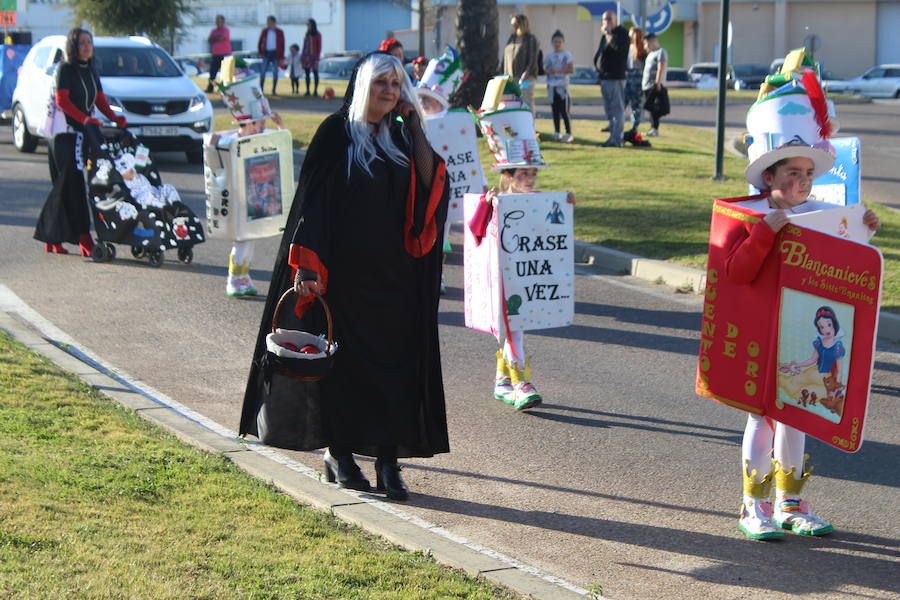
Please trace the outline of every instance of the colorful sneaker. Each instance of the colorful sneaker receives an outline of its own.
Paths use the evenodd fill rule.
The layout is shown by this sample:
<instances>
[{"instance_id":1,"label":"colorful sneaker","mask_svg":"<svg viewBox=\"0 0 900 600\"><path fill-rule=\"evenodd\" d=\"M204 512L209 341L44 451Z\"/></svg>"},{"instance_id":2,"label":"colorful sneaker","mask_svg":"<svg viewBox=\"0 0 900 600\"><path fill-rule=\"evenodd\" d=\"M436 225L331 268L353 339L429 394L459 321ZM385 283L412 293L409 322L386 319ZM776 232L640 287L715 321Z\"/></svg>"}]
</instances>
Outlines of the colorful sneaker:
<instances>
[{"instance_id":1,"label":"colorful sneaker","mask_svg":"<svg viewBox=\"0 0 900 600\"><path fill-rule=\"evenodd\" d=\"M511 405L515 405L515 390L512 384L510 377L504 375L495 378L494 395L495 398L502 401L507 404Z\"/></svg>"},{"instance_id":2,"label":"colorful sneaker","mask_svg":"<svg viewBox=\"0 0 900 600\"><path fill-rule=\"evenodd\" d=\"M242 277L238 277L228 276L226 284L226 294L229 296L243 296L245 292L244 293L244 288L241 282Z\"/></svg>"},{"instance_id":3,"label":"colorful sneaker","mask_svg":"<svg viewBox=\"0 0 900 600\"><path fill-rule=\"evenodd\" d=\"M780 499L776 500L773 520L779 527L797 534L814 536L825 535L833 532L834 526L815 515L807 501L793 495L779 495Z\"/></svg>"},{"instance_id":4,"label":"colorful sneaker","mask_svg":"<svg viewBox=\"0 0 900 600\"><path fill-rule=\"evenodd\" d=\"M244 275L241 279L241 284L243 288L243 295L251 296L255 296L258 294L258 290L255 287L249 275Z\"/></svg>"},{"instance_id":5,"label":"colorful sneaker","mask_svg":"<svg viewBox=\"0 0 900 600\"><path fill-rule=\"evenodd\" d=\"M542 398L530 380L517 383L514 387L515 393L515 401L514 406L515 410L520 411L538 407L542 402Z\"/></svg>"},{"instance_id":6,"label":"colorful sneaker","mask_svg":"<svg viewBox=\"0 0 900 600\"><path fill-rule=\"evenodd\" d=\"M739 528L746 536L752 539L765 540L780 539L784 537L784 532L773 518L773 505L768 499L762 499L744 495L739 518Z\"/></svg>"}]
</instances>

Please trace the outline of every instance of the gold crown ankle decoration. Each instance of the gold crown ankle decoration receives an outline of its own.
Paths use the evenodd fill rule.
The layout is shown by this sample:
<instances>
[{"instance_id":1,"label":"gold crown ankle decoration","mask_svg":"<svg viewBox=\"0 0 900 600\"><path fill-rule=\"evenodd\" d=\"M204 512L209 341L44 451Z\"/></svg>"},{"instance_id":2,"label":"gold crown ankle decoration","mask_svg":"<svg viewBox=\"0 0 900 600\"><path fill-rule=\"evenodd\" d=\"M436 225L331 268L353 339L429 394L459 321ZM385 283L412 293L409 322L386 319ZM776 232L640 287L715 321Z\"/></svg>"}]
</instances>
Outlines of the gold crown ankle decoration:
<instances>
[{"instance_id":1,"label":"gold crown ankle decoration","mask_svg":"<svg viewBox=\"0 0 900 600\"><path fill-rule=\"evenodd\" d=\"M525 368L519 369L512 365L509 366L511 379L513 384L524 382L531 381L531 368L530 364L531 360L529 356L525 362Z\"/></svg>"},{"instance_id":2,"label":"gold crown ankle decoration","mask_svg":"<svg viewBox=\"0 0 900 600\"><path fill-rule=\"evenodd\" d=\"M749 469L749 460L745 458L743 473L743 495L755 498L770 498L774 473L770 472L765 474L760 481L757 482L758 472L755 468L752 472Z\"/></svg>"},{"instance_id":3,"label":"gold crown ankle decoration","mask_svg":"<svg viewBox=\"0 0 900 600\"><path fill-rule=\"evenodd\" d=\"M776 489L789 494L799 495L814 468L806 469L806 464L809 458L809 454L804 454L800 478L794 477L798 467L792 466L790 471L785 470L783 465L778 461L773 459Z\"/></svg>"}]
</instances>

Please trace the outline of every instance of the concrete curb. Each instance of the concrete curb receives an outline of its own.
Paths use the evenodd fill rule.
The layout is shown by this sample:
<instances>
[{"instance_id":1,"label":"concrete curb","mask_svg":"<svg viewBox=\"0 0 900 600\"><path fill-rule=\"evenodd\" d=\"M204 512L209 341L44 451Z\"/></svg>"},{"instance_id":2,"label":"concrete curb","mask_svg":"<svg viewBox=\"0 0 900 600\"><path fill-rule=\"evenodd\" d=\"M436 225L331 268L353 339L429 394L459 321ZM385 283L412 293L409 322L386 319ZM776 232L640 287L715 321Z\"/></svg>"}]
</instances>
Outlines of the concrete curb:
<instances>
[{"instance_id":1,"label":"concrete curb","mask_svg":"<svg viewBox=\"0 0 900 600\"><path fill-rule=\"evenodd\" d=\"M650 259L589 243L576 241L575 246L575 261L585 263L619 273L633 276L647 281L667 285L683 291L689 290L699 294L705 289L706 276L704 271L659 260ZM881 310L879 317L878 337L894 342L900 341L900 315Z\"/></svg>"},{"instance_id":2,"label":"concrete curb","mask_svg":"<svg viewBox=\"0 0 900 600\"><path fill-rule=\"evenodd\" d=\"M221 455L252 476L272 484L292 498L384 538L390 542L407 550L424 552L443 565L462 570L472 576L481 576L527 597L542 600L583 600L589 591L537 570L406 513L397 505L382 501L379 496L339 489L335 485L321 482L318 473L272 448L240 439L232 432L160 394L157 398L153 390L104 365L25 305L4 286L0 286L0 328L31 350L45 357L113 401L136 412L141 418L164 429L186 443L206 452ZM20 311L11 306L10 297L25 309Z\"/></svg>"}]
</instances>

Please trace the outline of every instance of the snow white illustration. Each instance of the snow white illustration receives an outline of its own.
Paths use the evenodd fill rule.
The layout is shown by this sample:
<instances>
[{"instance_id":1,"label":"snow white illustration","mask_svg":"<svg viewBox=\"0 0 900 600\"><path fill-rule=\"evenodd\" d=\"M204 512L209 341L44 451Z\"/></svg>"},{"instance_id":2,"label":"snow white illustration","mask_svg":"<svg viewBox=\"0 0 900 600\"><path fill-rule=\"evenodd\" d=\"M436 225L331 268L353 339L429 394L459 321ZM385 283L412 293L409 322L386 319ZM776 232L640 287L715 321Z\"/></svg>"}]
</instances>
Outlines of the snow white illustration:
<instances>
[{"instance_id":1,"label":"snow white illustration","mask_svg":"<svg viewBox=\"0 0 900 600\"><path fill-rule=\"evenodd\" d=\"M792 360L779 364L779 389L798 405L835 422L839 422L843 412L845 400L845 377L844 358L847 352L842 340L845 336L845 332L840 326L836 313L830 306L819 306L812 321L818 334L812 343L813 350L810 356L802 361ZM814 408L817 404L827 410Z\"/></svg>"}]
</instances>

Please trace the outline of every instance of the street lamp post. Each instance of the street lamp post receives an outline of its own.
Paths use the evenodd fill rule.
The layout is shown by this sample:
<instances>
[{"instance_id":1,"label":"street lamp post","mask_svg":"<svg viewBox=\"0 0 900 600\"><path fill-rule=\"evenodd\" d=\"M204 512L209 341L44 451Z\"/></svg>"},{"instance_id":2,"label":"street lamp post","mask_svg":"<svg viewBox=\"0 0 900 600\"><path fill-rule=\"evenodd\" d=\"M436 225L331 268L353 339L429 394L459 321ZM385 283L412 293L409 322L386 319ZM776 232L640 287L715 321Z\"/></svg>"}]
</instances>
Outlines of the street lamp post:
<instances>
[{"instance_id":1,"label":"street lamp post","mask_svg":"<svg viewBox=\"0 0 900 600\"><path fill-rule=\"evenodd\" d=\"M715 172L713 179L719 181L725 180L723 172L725 122L726 83L728 51L728 29L730 0L721 0L720 46L719 51L718 85L717 104L716 137Z\"/></svg>"}]
</instances>

